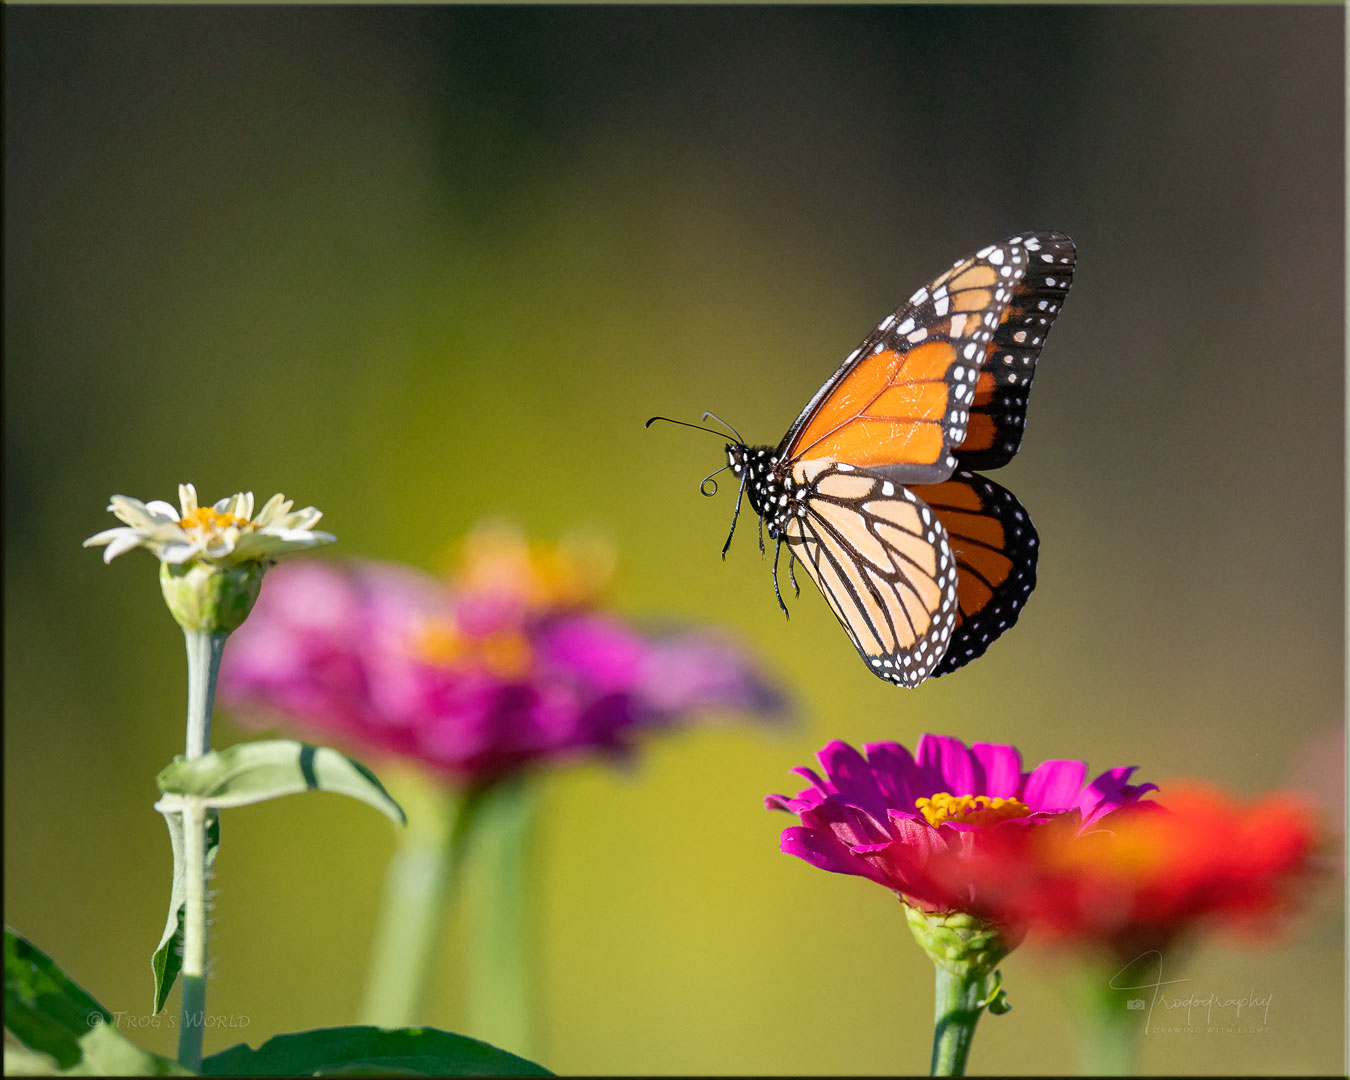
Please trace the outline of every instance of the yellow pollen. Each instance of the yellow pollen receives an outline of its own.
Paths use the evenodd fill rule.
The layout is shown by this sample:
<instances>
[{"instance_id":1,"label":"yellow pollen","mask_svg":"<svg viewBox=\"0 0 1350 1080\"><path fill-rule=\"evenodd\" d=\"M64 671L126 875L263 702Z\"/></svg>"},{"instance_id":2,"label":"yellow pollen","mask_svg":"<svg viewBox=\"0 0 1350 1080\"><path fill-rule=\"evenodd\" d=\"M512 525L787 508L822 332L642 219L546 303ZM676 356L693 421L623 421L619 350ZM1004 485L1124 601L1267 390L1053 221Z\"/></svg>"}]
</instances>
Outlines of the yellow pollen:
<instances>
[{"instance_id":1,"label":"yellow pollen","mask_svg":"<svg viewBox=\"0 0 1350 1080\"><path fill-rule=\"evenodd\" d=\"M219 512L211 507L199 507L180 519L179 525L186 530L195 528L211 532L220 532L230 527L246 530L252 528L252 522L232 514Z\"/></svg>"},{"instance_id":2,"label":"yellow pollen","mask_svg":"<svg viewBox=\"0 0 1350 1080\"><path fill-rule=\"evenodd\" d=\"M935 826L948 822L986 826L1008 819L1028 816L1033 811L1018 799L968 795L956 796L942 791L930 797L916 799L916 807L930 824Z\"/></svg>"}]
</instances>

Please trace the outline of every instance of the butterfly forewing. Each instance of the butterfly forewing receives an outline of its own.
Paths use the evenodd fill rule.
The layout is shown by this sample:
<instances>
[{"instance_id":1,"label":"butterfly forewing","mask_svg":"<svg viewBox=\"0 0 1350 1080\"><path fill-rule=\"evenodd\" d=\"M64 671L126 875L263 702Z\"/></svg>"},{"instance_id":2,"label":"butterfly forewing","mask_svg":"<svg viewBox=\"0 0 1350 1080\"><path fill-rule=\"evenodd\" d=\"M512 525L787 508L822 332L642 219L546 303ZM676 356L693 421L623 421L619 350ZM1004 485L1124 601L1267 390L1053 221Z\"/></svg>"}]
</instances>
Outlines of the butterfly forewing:
<instances>
[{"instance_id":1,"label":"butterfly forewing","mask_svg":"<svg viewBox=\"0 0 1350 1080\"><path fill-rule=\"evenodd\" d=\"M917 487L914 493L925 501L945 528L956 563L958 601L955 626L946 652L931 673L936 677L956 670L983 654L990 644L1016 621L1035 584L1039 539L1027 513L1013 494L989 479L960 469L945 483Z\"/></svg>"},{"instance_id":2,"label":"butterfly forewing","mask_svg":"<svg viewBox=\"0 0 1350 1080\"><path fill-rule=\"evenodd\" d=\"M1061 233L1029 233L989 246L955 264L884 319L847 358L797 418L778 449L780 458L842 461L876 471L901 484L935 483L947 477L957 463L952 451L966 440L978 379L1003 318L1038 251Z\"/></svg>"},{"instance_id":3,"label":"butterfly forewing","mask_svg":"<svg viewBox=\"0 0 1350 1080\"><path fill-rule=\"evenodd\" d=\"M961 466L968 469L994 469L1007 464L1019 449L1025 423L1029 391L1041 348L1072 284L1076 253L1072 240L1063 233L1051 232L1028 234L1022 239L1028 256L1026 272L1012 289L1012 297L1002 314L979 371L965 434L954 453Z\"/></svg>"},{"instance_id":4,"label":"butterfly forewing","mask_svg":"<svg viewBox=\"0 0 1350 1080\"><path fill-rule=\"evenodd\" d=\"M848 465L830 466L812 463L794 470L794 480L807 489L798 513L788 521L782 532L794 556L803 563L874 675L912 687L931 674L946 650L957 616L956 566L943 525L919 497L885 477L852 469Z\"/></svg>"}]
</instances>

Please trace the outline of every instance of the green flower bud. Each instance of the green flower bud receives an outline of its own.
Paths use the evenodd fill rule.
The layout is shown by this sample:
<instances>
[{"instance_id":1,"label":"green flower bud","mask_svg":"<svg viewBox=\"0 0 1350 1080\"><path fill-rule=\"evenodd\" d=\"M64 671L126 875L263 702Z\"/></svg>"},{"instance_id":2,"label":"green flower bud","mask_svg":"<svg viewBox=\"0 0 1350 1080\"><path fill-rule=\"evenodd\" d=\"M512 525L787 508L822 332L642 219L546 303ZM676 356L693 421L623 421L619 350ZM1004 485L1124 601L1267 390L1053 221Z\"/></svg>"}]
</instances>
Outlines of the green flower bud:
<instances>
[{"instance_id":1,"label":"green flower bud","mask_svg":"<svg viewBox=\"0 0 1350 1080\"><path fill-rule=\"evenodd\" d=\"M193 559L183 563L160 563L161 587L166 603L174 618L184 630L213 634L229 634L243 624L257 599L267 564L260 561L247 561L232 565L201 559Z\"/></svg>"},{"instance_id":2,"label":"green flower bud","mask_svg":"<svg viewBox=\"0 0 1350 1080\"><path fill-rule=\"evenodd\" d=\"M1024 934L1011 932L1006 928L962 912L929 912L905 904L906 917L915 939L937 965L959 976L974 974L989 975L1022 939Z\"/></svg>"}]
</instances>

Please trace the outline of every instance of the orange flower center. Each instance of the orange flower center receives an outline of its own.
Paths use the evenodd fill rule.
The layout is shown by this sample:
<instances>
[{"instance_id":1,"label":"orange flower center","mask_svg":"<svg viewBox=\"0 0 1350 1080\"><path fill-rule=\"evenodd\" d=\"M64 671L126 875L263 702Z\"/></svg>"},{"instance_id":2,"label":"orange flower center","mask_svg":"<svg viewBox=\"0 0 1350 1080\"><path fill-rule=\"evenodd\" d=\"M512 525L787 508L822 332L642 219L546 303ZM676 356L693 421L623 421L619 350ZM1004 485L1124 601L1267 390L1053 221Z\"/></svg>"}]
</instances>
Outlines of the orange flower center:
<instances>
[{"instance_id":1,"label":"orange flower center","mask_svg":"<svg viewBox=\"0 0 1350 1080\"><path fill-rule=\"evenodd\" d=\"M180 519L179 525L185 530L197 529L208 532L219 533L230 527L246 530L252 528L252 523L246 519L227 513L219 512L211 507L199 507Z\"/></svg>"},{"instance_id":2,"label":"orange flower center","mask_svg":"<svg viewBox=\"0 0 1350 1080\"><path fill-rule=\"evenodd\" d=\"M414 647L416 654L428 663L447 668L463 666L482 668L503 679L518 679L528 674L534 656L529 641L519 631L503 630L480 636L465 635L450 623L430 622L420 628L416 636Z\"/></svg>"},{"instance_id":3,"label":"orange flower center","mask_svg":"<svg viewBox=\"0 0 1350 1080\"><path fill-rule=\"evenodd\" d=\"M916 807L930 824L935 826L951 822L984 826L991 825L1004 820L1028 816L1032 811L1027 805L1017 799L967 795L957 796L942 791L930 797L916 799Z\"/></svg>"}]
</instances>

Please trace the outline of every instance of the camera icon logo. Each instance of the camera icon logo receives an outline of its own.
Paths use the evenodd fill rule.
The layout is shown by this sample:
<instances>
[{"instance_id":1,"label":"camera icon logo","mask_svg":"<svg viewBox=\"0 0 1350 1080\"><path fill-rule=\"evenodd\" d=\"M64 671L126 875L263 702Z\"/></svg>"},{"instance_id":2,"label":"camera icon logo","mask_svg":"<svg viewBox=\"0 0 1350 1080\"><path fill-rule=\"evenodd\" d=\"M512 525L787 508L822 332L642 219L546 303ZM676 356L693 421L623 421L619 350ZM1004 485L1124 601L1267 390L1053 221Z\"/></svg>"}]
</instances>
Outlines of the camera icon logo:
<instances>
[{"instance_id":1,"label":"camera icon logo","mask_svg":"<svg viewBox=\"0 0 1350 1080\"><path fill-rule=\"evenodd\" d=\"M1126 1005L1127 1010L1134 1011L1140 1011L1144 1010L1146 1004L1144 1000L1140 998L1136 998L1127 1000Z\"/></svg>"}]
</instances>

